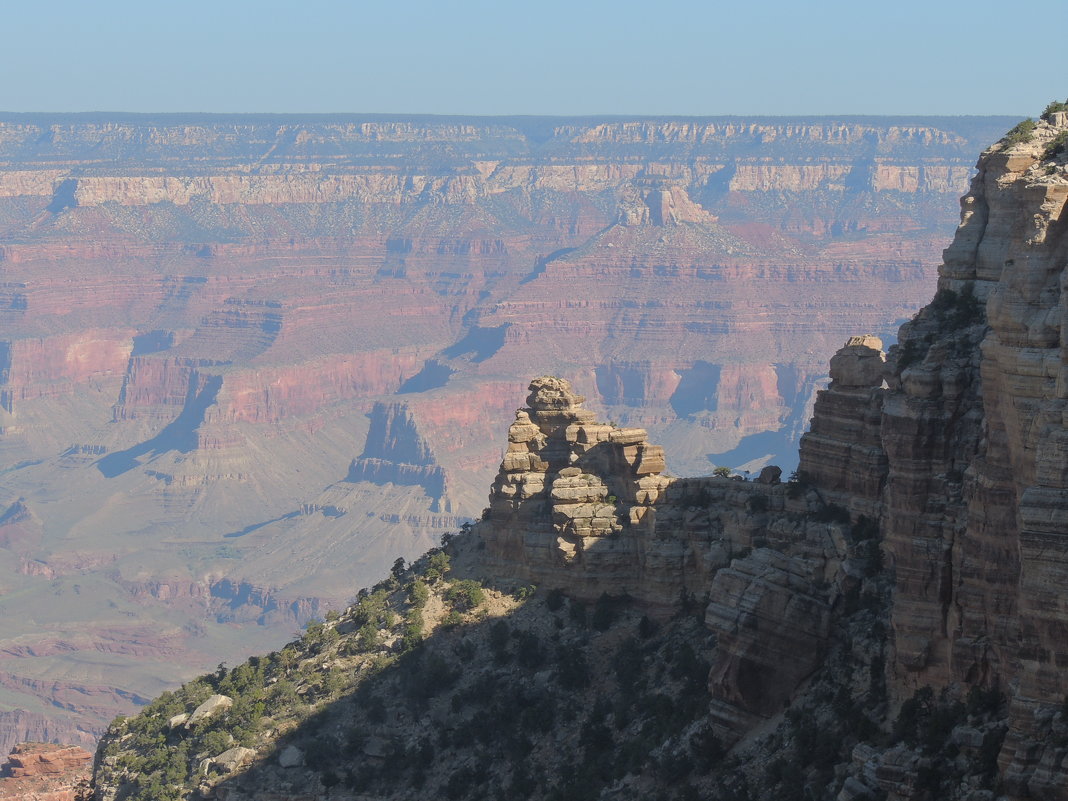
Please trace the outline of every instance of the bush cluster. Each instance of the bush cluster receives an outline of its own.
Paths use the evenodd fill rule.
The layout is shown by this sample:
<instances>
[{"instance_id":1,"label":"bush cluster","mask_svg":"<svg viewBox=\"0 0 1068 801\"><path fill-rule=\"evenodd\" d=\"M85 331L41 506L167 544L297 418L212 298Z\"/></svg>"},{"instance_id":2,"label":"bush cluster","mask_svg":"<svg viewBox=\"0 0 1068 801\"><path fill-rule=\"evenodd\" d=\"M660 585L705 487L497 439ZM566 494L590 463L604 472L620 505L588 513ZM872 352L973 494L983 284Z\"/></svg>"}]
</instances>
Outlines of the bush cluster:
<instances>
[{"instance_id":1,"label":"bush cluster","mask_svg":"<svg viewBox=\"0 0 1068 801\"><path fill-rule=\"evenodd\" d=\"M1015 125L1003 138L1002 141L1006 146L1011 146L1016 144L1030 142L1034 137L1034 133L1036 126L1035 120L1028 118Z\"/></svg>"}]
</instances>

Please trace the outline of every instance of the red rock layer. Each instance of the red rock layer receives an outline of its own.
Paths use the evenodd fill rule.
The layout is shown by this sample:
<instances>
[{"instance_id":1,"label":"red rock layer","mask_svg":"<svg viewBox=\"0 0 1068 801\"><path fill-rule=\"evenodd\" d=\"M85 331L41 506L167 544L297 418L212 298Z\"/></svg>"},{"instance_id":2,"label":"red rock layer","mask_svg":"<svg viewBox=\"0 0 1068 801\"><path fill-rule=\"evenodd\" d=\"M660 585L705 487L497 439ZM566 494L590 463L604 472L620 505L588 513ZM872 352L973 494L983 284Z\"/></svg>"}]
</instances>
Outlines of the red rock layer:
<instances>
[{"instance_id":1,"label":"red rock layer","mask_svg":"<svg viewBox=\"0 0 1068 801\"><path fill-rule=\"evenodd\" d=\"M818 402L813 431L802 440L801 469L813 475L823 489L860 511L880 513L886 554L895 573L891 685L899 700L919 687L997 686L1011 697L1009 733L998 759L1010 798L1068 799L1068 775L1060 764L1063 751L1053 730L1067 689L1062 666L1068 663L1068 613L1064 592L1068 558L1063 542L1068 526L1068 466L1064 318L1064 291L1068 246L1064 223L1068 176L1064 153L1049 144L1068 129L1068 115L1061 113L1039 124L1031 141L999 144L982 155L970 194L962 200L962 223L941 267L940 295L901 331L901 341L886 364L887 389L845 392L833 383ZM871 471L858 481L858 469Z\"/></svg>"},{"instance_id":2,"label":"red rock layer","mask_svg":"<svg viewBox=\"0 0 1068 801\"><path fill-rule=\"evenodd\" d=\"M347 599L401 555L411 559L462 517L476 517L500 454L494 423L520 406L522 381L545 372L569 377L626 427L641 425L681 448L675 470L708 471L710 454L728 451L748 436L780 428L784 443L797 427L830 352L854 330L886 331L928 296L946 198L962 190L974 143L1005 127L1001 120L821 121L794 122L565 120L189 119L91 120L0 115L0 458L0 511L24 499L25 514L0 524L0 583L17 605L5 605L6 639L19 641L41 607L54 629L132 615L166 628L181 614L188 664L118 665L109 680L140 696L155 694L160 675L173 681L257 648L271 623L276 648L307 615ZM402 402L433 458L428 463L366 453L372 409ZM68 663L51 653L26 674L67 680ZM48 699L26 698L33 715L49 713ZM85 705L85 715L109 716L123 710Z\"/></svg>"},{"instance_id":3,"label":"red rock layer","mask_svg":"<svg viewBox=\"0 0 1068 801\"><path fill-rule=\"evenodd\" d=\"M0 766L0 799L7 801L87 801L90 797L88 787L92 766L93 755L81 747L36 743L21 743L13 749L4 764Z\"/></svg>"}]
</instances>

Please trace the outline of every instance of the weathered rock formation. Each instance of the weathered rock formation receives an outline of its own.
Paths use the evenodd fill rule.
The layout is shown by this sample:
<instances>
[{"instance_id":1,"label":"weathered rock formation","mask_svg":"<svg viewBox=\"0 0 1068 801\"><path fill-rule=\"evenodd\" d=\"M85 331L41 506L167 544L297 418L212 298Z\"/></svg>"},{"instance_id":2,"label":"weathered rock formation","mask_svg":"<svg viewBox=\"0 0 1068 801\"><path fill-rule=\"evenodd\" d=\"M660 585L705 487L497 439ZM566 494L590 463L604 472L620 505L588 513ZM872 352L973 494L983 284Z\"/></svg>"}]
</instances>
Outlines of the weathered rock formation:
<instances>
[{"instance_id":1,"label":"weathered rock formation","mask_svg":"<svg viewBox=\"0 0 1068 801\"><path fill-rule=\"evenodd\" d=\"M1061 543L1068 530L1068 466L1065 456L1068 343L1064 331L1068 244L1064 212L1068 189L1065 144L1068 118L1062 111L1038 123L1032 134L1005 140L983 154L969 194L962 200L962 221L953 245L946 250L936 300L901 330L900 344L892 349L882 376L888 387L880 390L876 354L858 346L844 349L857 364L868 363L861 380L839 375L817 402L813 430L801 440L801 468L826 492L858 512L880 515L886 556L894 570L891 685L900 700L918 687L996 687L1011 697L1009 732L998 759L1010 797L1068 798L1068 775L1060 765L1060 712L1066 689L1062 664L1068 662L1064 580L1068 555Z\"/></svg>"},{"instance_id":2,"label":"weathered rock formation","mask_svg":"<svg viewBox=\"0 0 1068 801\"><path fill-rule=\"evenodd\" d=\"M254 649L277 647L311 612L347 602L354 586L371 582L400 554L411 559L478 511L497 458L494 423L519 406L521 382L544 372L563 375L626 427L642 427L667 446L675 471L704 472L712 461L755 469L796 439L830 353L853 331L887 332L928 298L952 198L964 190L973 153L1008 124L1000 119L804 120L469 119L353 117L97 117L0 115L0 582L5 592L0 642L16 641L44 627L79 645L70 655L22 656L3 667L13 675L134 699ZM128 659L105 668L94 658L129 619L148 620L185 642L153 663ZM28 690L12 704L40 722L57 710ZM83 710L101 729L109 717L133 708L130 700ZM379 410L393 410L398 440L377 425ZM0 712L0 749L17 736ZM408 441L426 448L409 453L388 444Z\"/></svg>"},{"instance_id":3,"label":"weathered rock formation","mask_svg":"<svg viewBox=\"0 0 1068 801\"><path fill-rule=\"evenodd\" d=\"M90 797L88 786L92 770L93 755L83 748L42 743L21 743L14 748L0 768L0 799L7 801L87 801Z\"/></svg>"},{"instance_id":4,"label":"weathered rock formation","mask_svg":"<svg viewBox=\"0 0 1068 801\"><path fill-rule=\"evenodd\" d=\"M811 430L802 439L799 478L826 508L881 530L883 555L894 576L887 671L892 700L899 704L922 687L934 687L960 699L971 689L1003 692L1010 700L1007 737L998 759L1009 797L1068 798L1068 774L1062 769L1068 616L1063 607L1068 554L1060 544L1068 530L1068 367L1064 290L1068 267L1068 237L1064 211L1068 195L1068 114L1060 112L1039 123L1030 138L1003 141L982 155L955 242L946 252L936 299L903 329L887 359L876 336L852 337L830 362L831 385L818 395ZM745 516L720 494L716 508L704 513L681 490L715 492L716 483L661 479L642 495L644 433L597 425L559 381L539 379L509 432L509 445L482 530L492 557L524 577L586 596L621 591L653 604L667 600L666 587L708 591L708 625L720 634L721 655L712 672L713 714L725 731L743 732L777 709L818 661L817 652L828 631L828 595L820 595L811 562L813 541L789 516L781 492L748 485L750 512L756 503L766 514ZM732 562L699 559L717 542L759 547L777 535L776 549ZM824 575L842 589L852 574L843 528L836 559L824 553ZM904 766L905 784L884 786L894 798L919 798L924 788L910 784L919 768ZM908 749L865 756L866 765L920 758Z\"/></svg>"},{"instance_id":5,"label":"weathered rock formation","mask_svg":"<svg viewBox=\"0 0 1068 801\"><path fill-rule=\"evenodd\" d=\"M664 475L663 449L648 442L646 431L598 422L565 380L544 376L531 382L527 408L519 410L508 432L508 446L477 533L485 545L485 566L504 579L564 589L573 597L594 601L603 595L631 598L656 615L676 611L681 599L707 597L706 625L717 635L720 648L709 680L714 706L712 718L721 736L731 741L745 734L755 723L779 710L798 685L818 664L830 630L831 601L841 592L847 569L843 564L858 551L850 542L848 521L820 522L805 514L821 506L820 499L781 484L773 470L755 483L723 477L676 479Z\"/></svg>"},{"instance_id":6,"label":"weathered rock formation","mask_svg":"<svg viewBox=\"0 0 1068 801\"><path fill-rule=\"evenodd\" d=\"M680 479L667 476L663 449L650 443L646 429L599 422L565 379L545 376L531 382L526 406L516 412L483 518L451 551L466 556L468 572L523 600L537 587L564 591L581 630L565 639L549 598L524 608L558 644L556 667L531 676L531 684L576 690L592 680L570 657L587 635L584 601L609 610L613 598L629 600L640 638L702 603L708 640L705 705L658 745L654 785L678 782L677 757L696 761L731 744L736 750L717 775L695 781L716 800L754 797L752 789L847 801L885 797L887 801L1068 799L1067 603L1068 529L1068 301L1068 112L1051 112L1030 131L1024 126L982 154L954 243L945 253L936 298L905 326L887 355L877 335L852 336L830 361L831 384L816 399L811 430L802 438L799 474L783 485L776 469L763 470L755 481L725 475ZM671 675L662 662L637 682L643 648L629 629L612 630L604 627L621 647L593 692L615 692L614 703L600 697L574 740L588 757L596 740L615 744L606 720L646 737L653 725L629 714L625 694ZM711 216L702 216L655 184L632 195L616 226L702 227L724 247L737 245ZM306 752L222 752L220 770L235 773L210 789L249 798L286 770L309 767ZM536 654L537 627L512 634L502 620L489 626L487 652L460 631L436 653L465 654L464 676L489 676L488 660L510 672L508 641L532 636ZM408 409L381 407L375 442L410 465L431 461ZM621 397L632 397L637 384L663 393L664 375L637 360L597 377ZM126 723L113 729L99 799L140 778L121 773ZM397 574L378 589L421 625L415 578L405 591ZM350 645L322 655L325 633L300 645L323 678ZM471 690L435 710L442 729L470 718L462 706L481 691ZM382 611L371 603L335 624L333 641L355 632ZM621 797L641 779L618 763L600 786ZM642 701L665 721L680 705L652 691ZM437 552L419 567L427 583L440 581L448 560ZM408 686L424 651L398 663L396 688ZM354 764L389 757L387 742L362 748ZM461 797L470 789L459 771L438 783ZM545 770L574 771L570 757L543 761ZM289 801L305 791L289 783L277 795ZM382 782L388 797L401 797L408 787ZM394 630L389 649L414 647ZM159 713L139 725L149 733L163 723ZM457 597L464 585L452 584L440 598ZM163 740L145 735L146 756ZM590 253L564 255L580 268ZM251 662L220 682L253 672ZM272 748L274 733L262 735L263 751ZM320 773L327 789L341 777ZM546 780L538 797L554 797ZM443 656L434 677L447 674ZM624 126L611 135L637 135Z\"/></svg>"}]
</instances>

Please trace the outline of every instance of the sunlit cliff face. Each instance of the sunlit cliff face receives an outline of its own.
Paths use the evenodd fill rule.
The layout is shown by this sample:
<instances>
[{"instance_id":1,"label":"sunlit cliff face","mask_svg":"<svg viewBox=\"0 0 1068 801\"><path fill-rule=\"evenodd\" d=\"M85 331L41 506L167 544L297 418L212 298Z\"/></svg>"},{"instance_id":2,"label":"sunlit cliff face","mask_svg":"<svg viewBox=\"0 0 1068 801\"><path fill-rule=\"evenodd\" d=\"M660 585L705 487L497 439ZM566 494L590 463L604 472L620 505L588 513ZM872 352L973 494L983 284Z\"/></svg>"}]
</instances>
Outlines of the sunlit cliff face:
<instances>
[{"instance_id":1,"label":"sunlit cliff face","mask_svg":"<svg viewBox=\"0 0 1068 801\"><path fill-rule=\"evenodd\" d=\"M92 739L109 718L195 671L281 644L308 617L343 603L401 555L411 558L480 512L502 454L497 421L510 419L532 374L567 378L603 420L648 431L648 441L665 445L673 472L702 475L718 464L756 472L770 458L787 468L830 354L857 330L887 333L931 295L934 265L978 147L1005 127L1001 121L859 122L571 121L536 136L518 122L443 124L436 120L399 124L353 119L307 123L47 120L0 120L0 465L0 584L10 590L0 641L19 641L9 666L20 722L0 711L0 730L23 739ZM78 723L57 722L53 684L60 681Z\"/></svg>"}]
</instances>

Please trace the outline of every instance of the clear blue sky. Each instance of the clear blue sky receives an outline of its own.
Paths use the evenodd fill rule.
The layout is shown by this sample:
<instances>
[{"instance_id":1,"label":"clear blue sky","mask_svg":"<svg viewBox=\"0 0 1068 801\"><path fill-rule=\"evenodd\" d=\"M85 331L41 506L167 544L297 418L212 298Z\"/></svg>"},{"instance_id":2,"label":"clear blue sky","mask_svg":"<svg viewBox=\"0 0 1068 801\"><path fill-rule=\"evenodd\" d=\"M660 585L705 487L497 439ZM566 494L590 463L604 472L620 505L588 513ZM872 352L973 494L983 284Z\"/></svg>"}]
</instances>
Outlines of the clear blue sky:
<instances>
[{"instance_id":1,"label":"clear blue sky","mask_svg":"<svg viewBox=\"0 0 1068 801\"><path fill-rule=\"evenodd\" d=\"M1068 66L1060 40L1068 26L1067 0L1032 0L1022 5L982 0L839 0L718 2L714 0L589 1L375 0L260 0L95 0L11 0L3 5L4 45L0 52L0 111L418 112L466 114L1002 114L1035 115L1050 99L1068 97Z\"/></svg>"}]
</instances>

